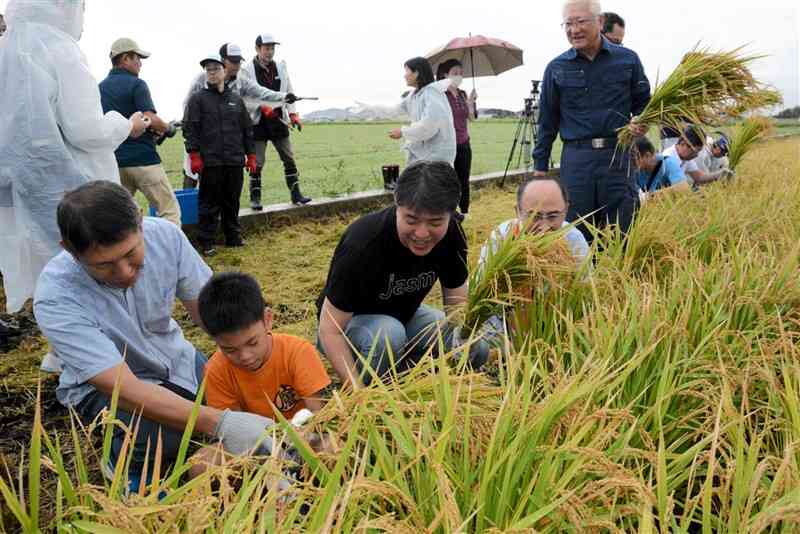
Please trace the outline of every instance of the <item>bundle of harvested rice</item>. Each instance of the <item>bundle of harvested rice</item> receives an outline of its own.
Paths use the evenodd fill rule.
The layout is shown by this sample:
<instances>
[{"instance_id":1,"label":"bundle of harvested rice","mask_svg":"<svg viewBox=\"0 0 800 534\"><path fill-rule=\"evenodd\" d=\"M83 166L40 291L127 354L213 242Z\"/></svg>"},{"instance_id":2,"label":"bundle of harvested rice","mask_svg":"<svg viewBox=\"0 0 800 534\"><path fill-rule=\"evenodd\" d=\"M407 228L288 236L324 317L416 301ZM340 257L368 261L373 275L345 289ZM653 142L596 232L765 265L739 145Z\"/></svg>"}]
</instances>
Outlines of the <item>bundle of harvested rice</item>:
<instances>
[{"instance_id":1,"label":"bundle of harvested rice","mask_svg":"<svg viewBox=\"0 0 800 534\"><path fill-rule=\"evenodd\" d=\"M573 282L579 269L564 239L567 229L562 229L554 232L510 234L497 243L495 247L490 247L482 268L474 270L470 280L464 323L468 329L478 330L489 317L497 315L521 302L528 302L537 294L545 291L563 289Z\"/></svg>"},{"instance_id":2,"label":"bundle of harvested rice","mask_svg":"<svg viewBox=\"0 0 800 534\"><path fill-rule=\"evenodd\" d=\"M772 130L773 124L769 118L762 116L757 116L746 119L735 127L732 133L728 157L730 169L734 170L747 152L752 148L753 144L762 139Z\"/></svg>"},{"instance_id":3,"label":"bundle of harvested rice","mask_svg":"<svg viewBox=\"0 0 800 534\"><path fill-rule=\"evenodd\" d=\"M697 47L684 56L681 62L665 81L655 88L651 100L635 121L638 125L670 127L681 131L685 124L718 125L724 120L740 117L748 111L779 104L782 100L780 93L756 80L748 66L764 56L742 54L742 47L729 51L715 52ZM618 131L620 145L631 146L635 136L629 125Z\"/></svg>"}]
</instances>

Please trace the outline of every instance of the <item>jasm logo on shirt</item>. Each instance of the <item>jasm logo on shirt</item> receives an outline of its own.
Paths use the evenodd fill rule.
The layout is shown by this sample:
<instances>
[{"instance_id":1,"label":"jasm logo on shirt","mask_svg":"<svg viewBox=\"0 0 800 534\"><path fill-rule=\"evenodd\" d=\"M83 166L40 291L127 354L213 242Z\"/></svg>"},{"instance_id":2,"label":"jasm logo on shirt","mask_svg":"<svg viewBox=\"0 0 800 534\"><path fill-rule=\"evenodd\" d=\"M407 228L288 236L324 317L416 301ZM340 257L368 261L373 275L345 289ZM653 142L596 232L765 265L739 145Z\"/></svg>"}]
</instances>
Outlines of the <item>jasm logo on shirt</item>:
<instances>
[{"instance_id":1,"label":"jasm logo on shirt","mask_svg":"<svg viewBox=\"0 0 800 534\"><path fill-rule=\"evenodd\" d=\"M393 296L401 296L408 293L414 293L424 289L432 287L436 279L436 273L432 271L430 272L422 273L415 277L404 279L397 279L394 273L390 274L388 285L385 291L379 294L380 300L388 300Z\"/></svg>"}]
</instances>

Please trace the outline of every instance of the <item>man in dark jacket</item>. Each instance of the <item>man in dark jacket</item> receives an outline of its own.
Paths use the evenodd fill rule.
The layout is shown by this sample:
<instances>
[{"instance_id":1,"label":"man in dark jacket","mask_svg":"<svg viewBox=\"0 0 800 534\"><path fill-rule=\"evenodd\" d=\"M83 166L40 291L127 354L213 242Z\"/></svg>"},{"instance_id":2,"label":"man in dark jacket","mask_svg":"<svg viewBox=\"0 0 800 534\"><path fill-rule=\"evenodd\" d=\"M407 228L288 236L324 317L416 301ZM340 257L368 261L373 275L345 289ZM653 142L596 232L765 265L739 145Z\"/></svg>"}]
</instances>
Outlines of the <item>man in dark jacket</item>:
<instances>
[{"instance_id":1,"label":"man in dark jacket","mask_svg":"<svg viewBox=\"0 0 800 534\"><path fill-rule=\"evenodd\" d=\"M238 217L243 181L242 167L246 166L249 172L254 172L256 165L251 121L242 98L226 87L222 58L217 54L212 54L200 62L207 75L206 87L192 96L188 103L183 123L186 152L190 155L191 171L200 175L198 240L203 254L208 256L215 254L214 241L219 217L221 217L226 246L235 247L243 245Z\"/></svg>"},{"instance_id":2,"label":"man in dark jacket","mask_svg":"<svg viewBox=\"0 0 800 534\"><path fill-rule=\"evenodd\" d=\"M266 147L268 142L272 143L283 163L286 184L290 192L291 202L296 205L302 205L311 202L311 198L304 196L300 190L299 175L290 138L289 125L301 132L302 123L293 103L286 99L285 105L272 106L268 104L259 105L261 118L254 118L254 137L256 141L257 169L250 176L251 205L254 210L261 211L261 173L266 161ZM260 85L274 91L289 93L293 91L285 61L275 62L275 47L279 44L271 34L261 34L255 40L256 55L242 70Z\"/></svg>"}]
</instances>

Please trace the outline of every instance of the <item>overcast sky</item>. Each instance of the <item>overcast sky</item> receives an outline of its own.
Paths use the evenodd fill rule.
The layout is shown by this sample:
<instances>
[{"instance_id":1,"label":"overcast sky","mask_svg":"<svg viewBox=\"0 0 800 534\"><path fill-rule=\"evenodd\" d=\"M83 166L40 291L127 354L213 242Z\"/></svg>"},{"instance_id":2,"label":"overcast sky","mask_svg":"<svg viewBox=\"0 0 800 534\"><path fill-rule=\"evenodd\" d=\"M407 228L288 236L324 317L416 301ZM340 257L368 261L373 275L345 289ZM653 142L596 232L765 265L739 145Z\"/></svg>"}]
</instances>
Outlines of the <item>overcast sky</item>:
<instances>
[{"instance_id":1,"label":"overcast sky","mask_svg":"<svg viewBox=\"0 0 800 534\"><path fill-rule=\"evenodd\" d=\"M190 81L200 70L198 60L228 40L241 45L248 60L252 57L255 37L262 32L272 32L281 43L276 58L286 60L297 95L320 97L319 103L299 103L301 113L328 107L347 107L358 101L374 105L395 104L404 90L403 64L408 58L426 53L454 37L474 33L505 39L524 50L525 64L498 77L477 79L479 106L520 109L530 89L530 79L540 79L548 61L569 47L561 28L561 0L460 0L453 2L429 0L378 1L356 0L291 0L269 1L239 0L88 0L84 33L80 43L98 80L104 78L109 68L108 53L111 42L121 36L131 37L154 55L145 61L140 77L148 82L158 111L166 119L179 118L182 101ZM620 13L627 22L625 45L639 53L651 82L665 77L697 42L719 49L730 49L749 43L748 51L770 55L754 68L757 77L776 86L783 93L787 106L800 105L800 56L798 52L800 25L797 0L726 1L670 0L661 2L617 0L602 3L603 9ZM1 13L8 0L0 0Z\"/></svg>"}]
</instances>

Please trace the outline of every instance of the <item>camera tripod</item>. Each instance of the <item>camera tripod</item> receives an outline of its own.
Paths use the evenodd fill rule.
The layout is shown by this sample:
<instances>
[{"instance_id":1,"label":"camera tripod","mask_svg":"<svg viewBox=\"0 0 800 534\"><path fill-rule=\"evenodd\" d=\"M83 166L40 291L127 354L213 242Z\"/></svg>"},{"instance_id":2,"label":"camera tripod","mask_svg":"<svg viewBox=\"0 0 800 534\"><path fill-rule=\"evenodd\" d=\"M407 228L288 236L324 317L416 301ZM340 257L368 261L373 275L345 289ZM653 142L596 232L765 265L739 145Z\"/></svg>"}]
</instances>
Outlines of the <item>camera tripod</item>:
<instances>
[{"instance_id":1,"label":"camera tripod","mask_svg":"<svg viewBox=\"0 0 800 534\"><path fill-rule=\"evenodd\" d=\"M519 168L523 162L526 169L530 166L532 157L531 153L536 141L539 112L539 107L540 89L539 91L540 80L532 80L532 88L528 97L524 99L524 108L517 124L515 134L503 176L500 182L501 188L504 184L510 168L516 154L516 168Z\"/></svg>"}]
</instances>

